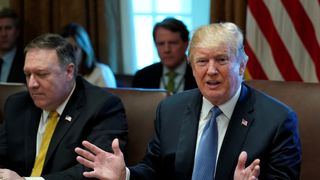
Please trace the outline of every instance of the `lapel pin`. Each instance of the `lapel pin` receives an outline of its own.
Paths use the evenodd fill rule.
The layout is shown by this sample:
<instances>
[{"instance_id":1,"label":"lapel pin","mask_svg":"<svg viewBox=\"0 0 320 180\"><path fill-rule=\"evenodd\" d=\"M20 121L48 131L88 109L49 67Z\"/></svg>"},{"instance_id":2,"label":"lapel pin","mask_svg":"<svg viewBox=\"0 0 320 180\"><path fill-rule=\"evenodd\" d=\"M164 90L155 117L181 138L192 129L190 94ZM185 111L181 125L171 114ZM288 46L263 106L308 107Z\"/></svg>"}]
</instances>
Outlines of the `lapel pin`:
<instances>
[{"instance_id":1,"label":"lapel pin","mask_svg":"<svg viewBox=\"0 0 320 180\"><path fill-rule=\"evenodd\" d=\"M244 119L242 119L241 124L242 125L246 127L248 126L248 121Z\"/></svg>"},{"instance_id":2,"label":"lapel pin","mask_svg":"<svg viewBox=\"0 0 320 180\"><path fill-rule=\"evenodd\" d=\"M71 122L72 118L71 116L67 115L65 118L65 120L69 121L70 122Z\"/></svg>"}]
</instances>

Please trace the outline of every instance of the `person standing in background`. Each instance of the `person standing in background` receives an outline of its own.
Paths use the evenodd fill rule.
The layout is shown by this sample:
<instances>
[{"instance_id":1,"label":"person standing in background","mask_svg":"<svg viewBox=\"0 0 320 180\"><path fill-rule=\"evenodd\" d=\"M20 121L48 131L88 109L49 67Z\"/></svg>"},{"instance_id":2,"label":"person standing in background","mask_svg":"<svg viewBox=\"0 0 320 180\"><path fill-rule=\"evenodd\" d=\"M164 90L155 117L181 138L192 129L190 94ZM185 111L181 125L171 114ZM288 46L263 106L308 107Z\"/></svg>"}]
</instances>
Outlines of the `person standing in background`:
<instances>
[{"instance_id":1,"label":"person standing in background","mask_svg":"<svg viewBox=\"0 0 320 180\"><path fill-rule=\"evenodd\" d=\"M23 48L18 45L17 41L20 33L20 29L19 20L17 15L12 9L6 8L0 9L0 82L15 82L24 83L26 82L25 77L23 71L24 61L24 57Z\"/></svg>"},{"instance_id":2,"label":"person standing in background","mask_svg":"<svg viewBox=\"0 0 320 180\"><path fill-rule=\"evenodd\" d=\"M192 74L191 66L187 62L186 51L188 46L189 40L189 32L185 24L181 21L174 18L167 18L162 21L158 23L154 26L153 32L153 36L154 42L158 52L160 58L160 62L153 64L142 69L136 72L134 77L132 86L138 88L161 88L166 89L170 92L174 94L185 90L192 89L197 87L195 80Z\"/></svg>"},{"instance_id":3,"label":"person standing in background","mask_svg":"<svg viewBox=\"0 0 320 180\"><path fill-rule=\"evenodd\" d=\"M117 87L116 80L114 74L108 65L98 62L96 59L93 47L92 46L90 38L88 34L84 28L80 25L76 23L70 23L63 27L62 31L60 34L70 42L74 46L76 53L77 62L79 67L79 74L83 76L86 80L95 85L102 87L108 87L115 88Z\"/></svg>"}]
</instances>

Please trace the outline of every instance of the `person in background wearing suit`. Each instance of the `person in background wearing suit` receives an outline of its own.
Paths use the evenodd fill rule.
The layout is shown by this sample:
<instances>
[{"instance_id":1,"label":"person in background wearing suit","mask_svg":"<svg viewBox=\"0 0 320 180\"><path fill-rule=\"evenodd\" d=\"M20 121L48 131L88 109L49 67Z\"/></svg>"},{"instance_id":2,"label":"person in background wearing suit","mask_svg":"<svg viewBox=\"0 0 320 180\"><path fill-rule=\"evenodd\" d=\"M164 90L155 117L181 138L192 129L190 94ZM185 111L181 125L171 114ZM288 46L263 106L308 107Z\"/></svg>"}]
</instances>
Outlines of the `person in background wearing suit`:
<instances>
[{"instance_id":1,"label":"person in background wearing suit","mask_svg":"<svg viewBox=\"0 0 320 180\"><path fill-rule=\"evenodd\" d=\"M80 25L76 23L69 23L62 29L61 35L69 41L75 48L76 56L79 66L79 74L85 79L91 83L98 86L103 87L107 87L116 88L117 86L115 77L112 71L108 65L101 63L97 61L95 55L91 42L90 38L86 30Z\"/></svg>"},{"instance_id":2,"label":"person in background wearing suit","mask_svg":"<svg viewBox=\"0 0 320 180\"><path fill-rule=\"evenodd\" d=\"M0 179L12 180L25 179L65 180L70 179L87 179L81 175L85 168L76 161L76 155L74 148L81 145L82 140L89 140L101 148L107 151L111 151L111 143L114 138L119 138L121 149L124 150L127 140L127 123L123 106L119 98L107 92L103 89L89 83L80 76L77 77L77 67L73 46L60 36L55 34L44 34L31 41L25 48L26 56L24 68L24 72L26 77L28 92L22 92L10 96L6 102L4 110L4 122L0 127Z\"/></svg>"},{"instance_id":3,"label":"person in background wearing suit","mask_svg":"<svg viewBox=\"0 0 320 180\"><path fill-rule=\"evenodd\" d=\"M174 18L167 18L162 21L156 24L153 29L153 37L158 53L161 62L153 64L142 69L136 72L135 77L134 75L132 86L138 88L160 88L167 89L169 92L174 93L181 92L185 90L192 89L197 87L194 77L193 78L191 67L187 64L186 51L188 46L189 38L189 32L185 24L181 21Z\"/></svg>"},{"instance_id":4,"label":"person in background wearing suit","mask_svg":"<svg viewBox=\"0 0 320 180\"><path fill-rule=\"evenodd\" d=\"M17 43L20 32L19 20L17 15L12 9L6 8L0 9L0 82L14 82L25 83L25 77L23 71L24 61L24 57L23 50Z\"/></svg>"},{"instance_id":5,"label":"person in background wearing suit","mask_svg":"<svg viewBox=\"0 0 320 180\"><path fill-rule=\"evenodd\" d=\"M179 93L167 98L158 105L155 124L155 134L148 147L143 161L134 166L126 169L121 151L118 146L118 141L114 140L112 145L114 154L106 152L86 141L82 143L87 149L78 148L74 150L80 155L76 159L82 164L94 170L85 173L85 177L97 177L101 179L109 179L113 176L123 179L129 176L131 180L152 179L206 180L257 179L271 180L278 179L299 179L301 159L302 160L300 139L298 134L296 113L286 105L271 97L246 85L243 81L243 76L248 58L243 48L243 36L239 28L234 23L216 23L199 28L195 33L190 44L188 58L191 64L194 75L199 88ZM217 137L209 141L210 137ZM215 146L210 146L217 141ZM204 151L211 147L208 152Z\"/></svg>"}]
</instances>

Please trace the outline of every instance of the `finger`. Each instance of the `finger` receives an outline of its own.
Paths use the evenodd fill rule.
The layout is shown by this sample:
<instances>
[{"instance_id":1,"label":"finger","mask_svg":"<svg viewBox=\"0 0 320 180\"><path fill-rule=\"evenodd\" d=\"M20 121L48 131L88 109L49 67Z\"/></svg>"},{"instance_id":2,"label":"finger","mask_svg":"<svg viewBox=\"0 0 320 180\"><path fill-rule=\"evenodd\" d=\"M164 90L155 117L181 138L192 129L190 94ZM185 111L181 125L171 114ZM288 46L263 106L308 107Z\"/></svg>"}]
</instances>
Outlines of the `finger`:
<instances>
[{"instance_id":1,"label":"finger","mask_svg":"<svg viewBox=\"0 0 320 180\"><path fill-rule=\"evenodd\" d=\"M79 155L88 160L93 161L94 161L95 157L95 155L88 151L78 147L76 149L75 147L75 152Z\"/></svg>"},{"instance_id":2,"label":"finger","mask_svg":"<svg viewBox=\"0 0 320 180\"><path fill-rule=\"evenodd\" d=\"M114 139L112 143L112 147L113 151L116 156L121 156L122 154L121 150L119 146L119 141L116 137L116 139Z\"/></svg>"},{"instance_id":3,"label":"finger","mask_svg":"<svg viewBox=\"0 0 320 180\"><path fill-rule=\"evenodd\" d=\"M236 168L241 170L245 169L245 164L247 160L247 153L244 151L242 151L239 156L238 161L237 167Z\"/></svg>"},{"instance_id":4,"label":"finger","mask_svg":"<svg viewBox=\"0 0 320 180\"><path fill-rule=\"evenodd\" d=\"M85 147L90 151L95 154L103 153L105 151L101 149L100 148L93 144L88 141L84 141L83 140L82 145Z\"/></svg>"},{"instance_id":5,"label":"finger","mask_svg":"<svg viewBox=\"0 0 320 180\"><path fill-rule=\"evenodd\" d=\"M254 176L252 176L247 180L258 180L258 178Z\"/></svg>"},{"instance_id":6,"label":"finger","mask_svg":"<svg viewBox=\"0 0 320 180\"><path fill-rule=\"evenodd\" d=\"M260 160L259 159L255 159L249 166L250 170L253 171L255 170L253 169L257 166L259 166L260 162Z\"/></svg>"},{"instance_id":7,"label":"finger","mask_svg":"<svg viewBox=\"0 0 320 180\"><path fill-rule=\"evenodd\" d=\"M76 159L78 162L86 167L93 169L94 169L94 163L93 162L86 159L80 156L77 156Z\"/></svg>"},{"instance_id":8,"label":"finger","mask_svg":"<svg viewBox=\"0 0 320 180\"><path fill-rule=\"evenodd\" d=\"M258 177L260 174L260 166L258 165L256 165L253 170L252 175L258 178Z\"/></svg>"},{"instance_id":9,"label":"finger","mask_svg":"<svg viewBox=\"0 0 320 180\"><path fill-rule=\"evenodd\" d=\"M91 172L84 172L83 175L84 176L88 178L96 178L97 177L94 171L89 171Z\"/></svg>"}]
</instances>

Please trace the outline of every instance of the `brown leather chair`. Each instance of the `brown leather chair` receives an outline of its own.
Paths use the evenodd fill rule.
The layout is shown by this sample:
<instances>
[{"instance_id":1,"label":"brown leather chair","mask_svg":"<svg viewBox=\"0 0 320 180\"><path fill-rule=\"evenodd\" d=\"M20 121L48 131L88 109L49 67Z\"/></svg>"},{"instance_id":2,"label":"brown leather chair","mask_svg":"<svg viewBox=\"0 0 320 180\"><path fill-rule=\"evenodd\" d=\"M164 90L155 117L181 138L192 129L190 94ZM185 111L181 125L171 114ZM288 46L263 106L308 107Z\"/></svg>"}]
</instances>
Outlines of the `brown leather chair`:
<instances>
[{"instance_id":1,"label":"brown leather chair","mask_svg":"<svg viewBox=\"0 0 320 180\"><path fill-rule=\"evenodd\" d=\"M127 152L126 165L134 165L142 160L146 151L147 145L151 139L154 132L154 122L156 114L156 109L160 101L167 97L169 95L166 90L152 89L154 90L146 89L124 88L105 88L110 92L118 96L122 101L126 112L128 123L128 127L129 131L128 138Z\"/></svg>"},{"instance_id":2,"label":"brown leather chair","mask_svg":"<svg viewBox=\"0 0 320 180\"><path fill-rule=\"evenodd\" d=\"M299 119L299 130L302 146L302 159L301 174L300 179L303 180L316 179L320 179L319 166L320 168L320 140L319 142L320 134L320 84L318 83L287 82L275 81L256 80L246 81L247 84L268 94L278 99L288 105L295 110Z\"/></svg>"},{"instance_id":3,"label":"brown leather chair","mask_svg":"<svg viewBox=\"0 0 320 180\"><path fill-rule=\"evenodd\" d=\"M3 121L4 107L5 102L8 97L9 96L17 92L27 90L27 86L26 88L25 84L19 83L0 83L0 108L1 106L0 113L0 124Z\"/></svg>"}]
</instances>

